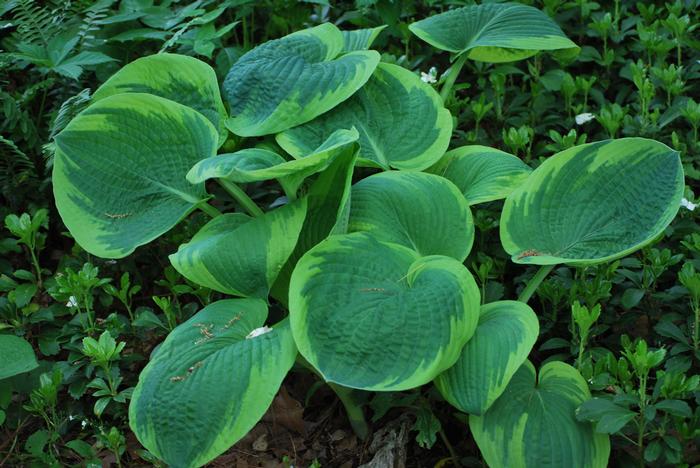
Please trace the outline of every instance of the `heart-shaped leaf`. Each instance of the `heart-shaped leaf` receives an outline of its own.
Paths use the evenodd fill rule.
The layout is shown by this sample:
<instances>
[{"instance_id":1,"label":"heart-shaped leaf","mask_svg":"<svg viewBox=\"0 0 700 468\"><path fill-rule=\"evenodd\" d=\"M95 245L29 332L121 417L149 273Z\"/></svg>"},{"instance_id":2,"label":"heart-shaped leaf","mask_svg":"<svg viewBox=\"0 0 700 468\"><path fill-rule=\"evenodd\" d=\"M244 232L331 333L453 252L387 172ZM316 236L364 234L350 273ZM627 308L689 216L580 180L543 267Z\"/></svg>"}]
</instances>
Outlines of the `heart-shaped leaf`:
<instances>
[{"instance_id":1,"label":"heart-shaped leaf","mask_svg":"<svg viewBox=\"0 0 700 468\"><path fill-rule=\"evenodd\" d=\"M566 37L557 24L543 12L531 6L514 3L475 5L457 8L432 16L409 25L409 29L418 37L436 48L460 54L467 54L469 59L487 62L507 62L519 60L529 57L540 51L559 50L570 56L578 53L579 47Z\"/></svg>"},{"instance_id":2,"label":"heart-shaped leaf","mask_svg":"<svg viewBox=\"0 0 700 468\"><path fill-rule=\"evenodd\" d=\"M306 215L306 199L298 201L270 211L259 217L253 218L240 213L223 215L215 218L207 224L187 243L181 245L177 252L169 257L176 270L191 281L221 292L241 296L267 298L270 289L282 267L294 249Z\"/></svg>"},{"instance_id":3,"label":"heart-shaped leaf","mask_svg":"<svg viewBox=\"0 0 700 468\"><path fill-rule=\"evenodd\" d=\"M507 197L501 216L500 235L504 249L511 255L514 262L544 265L567 263L586 265L609 261L626 255L646 245L663 232L678 211L684 188L683 170L678 152L657 141L640 138L624 138L617 140L610 140L573 147L549 158L529 176L527 181Z\"/></svg>"},{"instance_id":4,"label":"heart-shaped leaf","mask_svg":"<svg viewBox=\"0 0 700 468\"><path fill-rule=\"evenodd\" d=\"M483 414L503 392L514 374L526 360L539 335L539 325L537 317L532 309L524 303L515 301L499 301L482 306L478 325L473 337L468 341L455 365L437 377L434 383L446 400L461 411L472 414Z\"/></svg>"},{"instance_id":5,"label":"heart-shaped leaf","mask_svg":"<svg viewBox=\"0 0 700 468\"><path fill-rule=\"evenodd\" d=\"M449 144L452 128L452 118L436 91L412 72L396 65L380 64L368 82L348 100L329 112L308 123L277 135L277 142L294 157L301 157L323 141L338 128L356 127L360 134L360 163L386 169L390 167L406 170L422 170L434 163L444 154Z\"/></svg>"},{"instance_id":6,"label":"heart-shaped leaf","mask_svg":"<svg viewBox=\"0 0 700 468\"><path fill-rule=\"evenodd\" d=\"M570 467L575 468L603 468L607 466L610 449L609 439L607 435L594 432L592 424L578 421L575 416L576 408L591 397L586 382L574 368L562 362L550 362L541 367L538 379L533 364L527 360L515 374L504 392L483 416L470 415L469 426L485 461L489 466L516 468Z\"/></svg>"},{"instance_id":7,"label":"heart-shaped leaf","mask_svg":"<svg viewBox=\"0 0 700 468\"><path fill-rule=\"evenodd\" d=\"M227 122L227 127L234 133L244 136L258 136L279 132L306 122L331 109L348 98L368 80L380 60L377 51L355 51L342 54L345 42L340 29L328 22L312 28L296 32L282 38L264 43L244 55L233 65L224 83L224 94L230 105L231 118Z\"/></svg>"},{"instance_id":8,"label":"heart-shaped leaf","mask_svg":"<svg viewBox=\"0 0 700 468\"><path fill-rule=\"evenodd\" d=\"M192 185L184 178L188 171L199 160L214 155L217 147L218 134L212 124L201 114L193 109L154 95L137 93L113 95L97 101L73 119L56 138L57 149L53 171L53 188L58 210L64 222L75 239L85 250L99 257L122 258L138 247L151 241L170 229L208 197L202 184Z\"/></svg>"},{"instance_id":9,"label":"heart-shaped leaf","mask_svg":"<svg viewBox=\"0 0 700 468\"><path fill-rule=\"evenodd\" d=\"M130 426L141 443L152 453L172 466L201 466L225 451L248 432L266 412L287 373L294 363L297 353L288 323L284 322L272 328L263 327L268 312L265 302L258 299L236 299L221 301L211 304L172 331L154 354L140 376L129 409Z\"/></svg>"},{"instance_id":10,"label":"heart-shaped leaf","mask_svg":"<svg viewBox=\"0 0 700 468\"><path fill-rule=\"evenodd\" d=\"M192 183L199 183L212 178L225 178L237 183L244 183L275 179L279 179L288 194L295 194L298 188L305 178L328 167L337 156L355 144L359 136L355 128L348 130L336 130L316 148L303 158L287 161L277 154L271 151L256 148L244 149L234 153L215 156L201 161L194 166L187 175L187 179Z\"/></svg>"},{"instance_id":11,"label":"heart-shaped leaf","mask_svg":"<svg viewBox=\"0 0 700 468\"><path fill-rule=\"evenodd\" d=\"M137 59L120 69L94 92L93 102L115 94L126 93L148 93L171 100L192 108L204 115L219 131L219 144L223 144L226 139L228 132L224 124L227 116L221 97L215 71L208 64L192 57L175 54L162 53Z\"/></svg>"},{"instance_id":12,"label":"heart-shaped leaf","mask_svg":"<svg viewBox=\"0 0 700 468\"><path fill-rule=\"evenodd\" d=\"M420 257L417 253L403 246L381 242L368 233L355 233L329 237L305 254L298 263L292 275L289 296L290 319L295 340L301 353L327 381L358 389L387 391L408 389L427 383L457 360L461 349L474 332L478 318L479 291L470 273L459 261L443 256Z\"/></svg>"},{"instance_id":13,"label":"heart-shaped leaf","mask_svg":"<svg viewBox=\"0 0 700 468\"><path fill-rule=\"evenodd\" d=\"M455 185L446 179L432 174L390 171L372 175L355 184L352 189L350 218L348 232L365 231L371 232L378 240L399 244L412 249L422 256L433 255L447 255L463 262L471 249L474 237L474 226L469 206Z\"/></svg>"},{"instance_id":14,"label":"heart-shaped leaf","mask_svg":"<svg viewBox=\"0 0 700 468\"><path fill-rule=\"evenodd\" d=\"M341 31L344 39L344 46L343 51L348 52L358 50L365 50L369 49L377 37L387 26L383 25L378 27L372 28L360 29L348 31Z\"/></svg>"},{"instance_id":15,"label":"heart-shaped leaf","mask_svg":"<svg viewBox=\"0 0 700 468\"><path fill-rule=\"evenodd\" d=\"M525 181L533 170L518 158L512 155L493 148L477 145L461 147L448 152L434 165L428 171L446 178L454 183L460 190L471 206L472 205L497 200L505 198Z\"/></svg>"},{"instance_id":16,"label":"heart-shaped leaf","mask_svg":"<svg viewBox=\"0 0 700 468\"><path fill-rule=\"evenodd\" d=\"M29 342L22 338L12 335L4 334L0 336L0 380L35 369L38 365L33 348Z\"/></svg>"}]
</instances>

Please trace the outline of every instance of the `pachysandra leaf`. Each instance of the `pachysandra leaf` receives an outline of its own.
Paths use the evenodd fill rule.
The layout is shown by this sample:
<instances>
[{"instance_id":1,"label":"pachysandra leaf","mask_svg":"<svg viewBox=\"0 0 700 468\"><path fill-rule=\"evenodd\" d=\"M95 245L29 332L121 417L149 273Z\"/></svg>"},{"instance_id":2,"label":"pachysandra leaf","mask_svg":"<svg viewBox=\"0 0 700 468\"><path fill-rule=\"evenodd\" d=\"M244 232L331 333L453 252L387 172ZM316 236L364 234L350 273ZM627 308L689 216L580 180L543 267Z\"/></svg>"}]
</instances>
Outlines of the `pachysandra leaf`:
<instances>
[{"instance_id":1,"label":"pachysandra leaf","mask_svg":"<svg viewBox=\"0 0 700 468\"><path fill-rule=\"evenodd\" d=\"M264 43L244 55L233 65L224 83L224 94L230 106L231 117L227 122L227 127L233 132L242 136L258 136L279 132L307 122L338 105L365 84L378 64L380 56L376 51L355 51L343 53L345 41L340 29L329 23L325 23L318 26L293 33L282 38Z\"/></svg>"},{"instance_id":2,"label":"pachysandra leaf","mask_svg":"<svg viewBox=\"0 0 700 468\"><path fill-rule=\"evenodd\" d=\"M422 256L433 255L446 255L462 261L469 255L474 239L474 225L470 209L457 187L448 180L436 175L423 173L390 171L373 175L362 180L354 185L352 191L348 232L369 231L379 240L396 243L412 249Z\"/></svg>"},{"instance_id":3,"label":"pachysandra leaf","mask_svg":"<svg viewBox=\"0 0 700 468\"><path fill-rule=\"evenodd\" d=\"M306 177L326 169L338 155L354 146L359 137L357 130L353 129L347 130L337 130L318 146L303 157L294 160L288 161L272 151L256 148L244 149L234 153L219 155L201 161L194 166L187 175L187 179L193 183L199 183L211 178L225 178L237 183L244 183L275 179L279 179L288 193L295 193Z\"/></svg>"},{"instance_id":4,"label":"pachysandra leaf","mask_svg":"<svg viewBox=\"0 0 700 468\"><path fill-rule=\"evenodd\" d=\"M527 360L513 376L505 391L483 416L470 415L469 426L486 463L492 467L527 468L565 467L578 468L606 468L610 452L609 436L594 432L592 424L578 421L575 416L576 407L590 398L588 386L576 369L562 362L551 362L541 367L538 378L533 364Z\"/></svg>"},{"instance_id":5,"label":"pachysandra leaf","mask_svg":"<svg viewBox=\"0 0 700 468\"><path fill-rule=\"evenodd\" d=\"M524 59L533 55L540 51L560 51L567 55L574 55L578 53L579 47L565 36L557 24L543 12L531 6L514 3L474 5L458 8L412 23L409 28L416 36L437 48L459 54L466 54L469 59L487 62L508 62Z\"/></svg>"},{"instance_id":6,"label":"pachysandra leaf","mask_svg":"<svg viewBox=\"0 0 700 468\"><path fill-rule=\"evenodd\" d=\"M472 414L483 414L503 392L514 374L526 360L539 335L539 325L537 317L533 310L523 302L511 301L501 301L482 305L478 325L473 337L468 341L455 365L437 377L435 381L436 386L446 400L461 411Z\"/></svg>"},{"instance_id":7,"label":"pachysandra leaf","mask_svg":"<svg viewBox=\"0 0 700 468\"><path fill-rule=\"evenodd\" d=\"M276 135L277 142L293 156L298 157L308 152L323 141L338 128L357 128L360 135L360 163L387 169L391 167L404 170L422 170L436 162L448 148L452 129L452 117L435 90L410 71L396 65L382 63L378 65L374 73L367 83L349 99L337 107L308 123Z\"/></svg>"},{"instance_id":8,"label":"pachysandra leaf","mask_svg":"<svg viewBox=\"0 0 700 468\"><path fill-rule=\"evenodd\" d=\"M208 64L195 58L176 54L162 53L137 59L120 69L94 92L93 102L112 95L123 93L147 93L166 98L192 108L203 114L219 131L219 144L223 144L226 139L228 132L224 124L227 116L220 94L219 86L215 72Z\"/></svg>"},{"instance_id":9,"label":"pachysandra leaf","mask_svg":"<svg viewBox=\"0 0 700 468\"><path fill-rule=\"evenodd\" d=\"M4 334L0 336L0 380L6 379L15 375L31 371L38 366L34 351L30 343L20 337L13 335Z\"/></svg>"},{"instance_id":10,"label":"pachysandra leaf","mask_svg":"<svg viewBox=\"0 0 700 468\"><path fill-rule=\"evenodd\" d=\"M201 466L222 453L247 433L259 420L267 410L287 373L295 361L297 353L287 321L270 328L263 326L268 312L266 303L258 299L232 299L213 303L173 330L154 354L140 376L129 407L130 426L141 443L152 453L174 467L190 467Z\"/></svg>"},{"instance_id":11,"label":"pachysandra leaf","mask_svg":"<svg viewBox=\"0 0 700 468\"><path fill-rule=\"evenodd\" d=\"M387 26L383 25L378 27L345 31L346 30L341 31L344 39L344 45L343 52L349 52L357 50L366 50L370 48L377 37Z\"/></svg>"},{"instance_id":12,"label":"pachysandra leaf","mask_svg":"<svg viewBox=\"0 0 700 468\"><path fill-rule=\"evenodd\" d=\"M53 189L57 207L61 217L78 244L90 253L103 258L122 258L138 247L151 241L170 229L208 197L203 184L191 184L184 178L188 171L199 160L214 155L217 147L218 134L212 124L201 114L193 109L155 95L136 93L125 93L101 99L75 117L56 138L57 149L53 171Z\"/></svg>"},{"instance_id":13,"label":"pachysandra leaf","mask_svg":"<svg viewBox=\"0 0 700 468\"><path fill-rule=\"evenodd\" d=\"M250 297L267 298L270 289L282 267L294 249L306 215L306 200L302 199L268 212L262 216L254 218L239 213L222 215L209 222L193 237L191 241L180 246L177 253L171 255L170 260L177 271L190 280L214 290L234 295Z\"/></svg>"},{"instance_id":14,"label":"pachysandra leaf","mask_svg":"<svg viewBox=\"0 0 700 468\"><path fill-rule=\"evenodd\" d=\"M462 348L472 335L478 321L479 291L470 273L459 261L443 256L420 257L417 253L400 245L380 242L367 232L331 236L306 253L298 263L292 275L289 296L290 319L294 337L301 353L327 381L358 389L384 391L410 389L428 382L455 363Z\"/></svg>"},{"instance_id":15,"label":"pachysandra leaf","mask_svg":"<svg viewBox=\"0 0 700 468\"><path fill-rule=\"evenodd\" d=\"M562 263L586 265L609 261L626 255L646 245L663 232L678 211L684 188L684 176L679 154L662 143L642 138L625 138L617 140L610 140L573 147L549 158L529 176L525 183L507 197L501 216L500 237L504 248L516 263L547 265Z\"/></svg>"},{"instance_id":16,"label":"pachysandra leaf","mask_svg":"<svg viewBox=\"0 0 700 468\"><path fill-rule=\"evenodd\" d=\"M433 166L427 171L446 178L454 183L460 190L470 205L482 203L506 198L509 194L524 182L532 171L530 167L517 157L496 149L478 145L457 148L448 152Z\"/></svg>"}]
</instances>

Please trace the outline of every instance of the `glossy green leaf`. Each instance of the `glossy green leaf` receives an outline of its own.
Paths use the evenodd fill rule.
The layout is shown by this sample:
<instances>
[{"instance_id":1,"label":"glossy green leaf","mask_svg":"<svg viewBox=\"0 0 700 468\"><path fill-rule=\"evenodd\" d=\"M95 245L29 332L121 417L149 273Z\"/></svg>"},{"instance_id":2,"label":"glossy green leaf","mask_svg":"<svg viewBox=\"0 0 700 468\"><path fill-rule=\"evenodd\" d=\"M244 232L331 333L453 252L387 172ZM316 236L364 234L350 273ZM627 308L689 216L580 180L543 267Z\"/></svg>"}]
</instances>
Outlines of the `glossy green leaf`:
<instances>
[{"instance_id":1,"label":"glossy green leaf","mask_svg":"<svg viewBox=\"0 0 700 468\"><path fill-rule=\"evenodd\" d=\"M29 342L22 338L14 335L0 334L0 380L35 369L38 365L33 348Z\"/></svg>"},{"instance_id":2,"label":"glossy green leaf","mask_svg":"<svg viewBox=\"0 0 700 468\"><path fill-rule=\"evenodd\" d=\"M300 157L322 142L338 128L357 128L360 135L360 163L370 165L387 169L391 167L406 170L422 170L434 163L444 154L449 144L452 128L452 117L435 90L410 71L396 65L382 63L378 66L366 85L341 105L310 122L277 135L277 142L294 157Z\"/></svg>"},{"instance_id":3,"label":"glossy green leaf","mask_svg":"<svg viewBox=\"0 0 700 468\"><path fill-rule=\"evenodd\" d=\"M99 100L74 118L56 138L57 149L53 171L53 188L58 210L64 222L77 242L90 253L103 258L122 258L138 247L151 241L170 229L208 197L202 184L191 185L185 178L188 170L200 160L216 153L218 134L212 124L199 112L169 100L149 94L132 93L115 95Z\"/></svg>"},{"instance_id":4,"label":"glossy green leaf","mask_svg":"<svg viewBox=\"0 0 700 468\"><path fill-rule=\"evenodd\" d=\"M270 289L282 267L294 249L306 215L306 199L298 201L270 211L259 217L253 218L240 213L221 215L209 222L187 243L181 245L177 252L169 257L171 262L178 272L190 280L214 290L234 295L249 297L267 298Z\"/></svg>"},{"instance_id":5,"label":"glossy green leaf","mask_svg":"<svg viewBox=\"0 0 700 468\"><path fill-rule=\"evenodd\" d=\"M504 249L511 255L514 262L544 265L567 263L583 265L605 262L624 256L646 245L663 232L678 211L684 188L683 170L678 152L657 141L640 138L624 138L617 140L609 140L573 147L549 158L529 176L527 180L507 198L501 215L500 236Z\"/></svg>"},{"instance_id":6,"label":"glossy green leaf","mask_svg":"<svg viewBox=\"0 0 700 468\"><path fill-rule=\"evenodd\" d=\"M472 414L483 414L503 392L514 374L526 360L539 335L539 325L537 317L532 309L524 303L513 301L501 301L487 304L481 307L479 322L473 337L468 341L455 365L437 377L434 383L446 400L461 411Z\"/></svg>"},{"instance_id":7,"label":"glossy green leaf","mask_svg":"<svg viewBox=\"0 0 700 468\"><path fill-rule=\"evenodd\" d=\"M447 179L431 174L412 172L389 171L372 175L355 184L352 189L350 218L348 228L348 232L369 231L379 240L399 244L414 250L420 255L445 255L463 261L471 249L474 238L474 225L469 207L458 189Z\"/></svg>"},{"instance_id":8,"label":"glossy green leaf","mask_svg":"<svg viewBox=\"0 0 700 468\"><path fill-rule=\"evenodd\" d=\"M292 275L289 296L290 317L293 334L301 353L327 381L354 388L383 391L408 389L427 383L457 360L461 349L474 332L478 318L479 291L470 273L459 261L443 256L420 257L417 253L400 245L380 242L367 232L331 236L306 253L298 263Z\"/></svg>"},{"instance_id":9,"label":"glossy green leaf","mask_svg":"<svg viewBox=\"0 0 700 468\"><path fill-rule=\"evenodd\" d=\"M576 408L591 397L588 386L577 370L563 362L549 362L541 368L538 377L532 363L526 361L513 376L505 391L483 416L470 415L469 426L486 463L493 467L526 468L568 467L573 468L606 468L610 452L609 436L594 432L592 424L577 421L575 415Z\"/></svg>"},{"instance_id":10,"label":"glossy green leaf","mask_svg":"<svg viewBox=\"0 0 700 468\"><path fill-rule=\"evenodd\" d=\"M266 412L288 371L292 367L297 354L287 321L270 329L263 326L267 313L266 302L256 299L233 299L213 303L173 330L153 355L149 363L142 372L133 394L129 410L130 425L140 442L152 453L174 467L201 466L225 451L248 432Z\"/></svg>"},{"instance_id":11,"label":"glossy green leaf","mask_svg":"<svg viewBox=\"0 0 700 468\"><path fill-rule=\"evenodd\" d=\"M215 156L201 161L193 167L187 175L187 179L192 183L199 183L211 178L225 178L237 183L244 183L275 179L279 179L287 193L294 194L306 177L326 169L338 155L354 146L359 136L355 129L345 130L340 129L334 132L317 147L313 149L302 158L289 161L284 160L280 155L270 151L256 148L244 149L234 153Z\"/></svg>"},{"instance_id":12,"label":"glossy green leaf","mask_svg":"<svg viewBox=\"0 0 700 468\"><path fill-rule=\"evenodd\" d=\"M227 116L220 94L218 81L214 69L204 62L192 57L176 54L162 53L136 59L119 70L95 91L92 101L97 101L106 97L122 93L147 93L166 98L192 108L204 115L219 131L219 143L223 144L226 139L228 132L224 124Z\"/></svg>"},{"instance_id":13,"label":"glossy green leaf","mask_svg":"<svg viewBox=\"0 0 700 468\"><path fill-rule=\"evenodd\" d=\"M341 31L344 39L344 45L343 52L349 52L359 50L365 50L369 49L380 33L388 26L383 25L378 27L372 28L360 29L348 31Z\"/></svg>"},{"instance_id":14,"label":"glossy green leaf","mask_svg":"<svg viewBox=\"0 0 700 468\"><path fill-rule=\"evenodd\" d=\"M561 51L569 55L578 53L578 46L565 36L557 24L543 12L531 6L515 3L475 5L457 8L432 16L409 25L409 29L421 39L437 48L459 54L467 54L469 59L487 62L508 62L524 59L533 55L540 51Z\"/></svg>"},{"instance_id":15,"label":"glossy green leaf","mask_svg":"<svg viewBox=\"0 0 700 468\"><path fill-rule=\"evenodd\" d=\"M357 51L343 53L345 41L342 32L329 22L318 26L293 33L280 39L269 41L255 48L241 57L231 69L224 83L224 94L230 106L231 117L227 122L227 127L236 134L243 136L256 136L279 132L304 123L331 109L348 98L368 80L380 60L377 51Z\"/></svg>"},{"instance_id":16,"label":"glossy green leaf","mask_svg":"<svg viewBox=\"0 0 700 468\"><path fill-rule=\"evenodd\" d=\"M497 200L505 198L525 181L531 172L531 168L515 156L493 148L477 145L459 147L448 152L433 166L428 171L446 178L454 183L460 190L471 206L472 205Z\"/></svg>"}]
</instances>

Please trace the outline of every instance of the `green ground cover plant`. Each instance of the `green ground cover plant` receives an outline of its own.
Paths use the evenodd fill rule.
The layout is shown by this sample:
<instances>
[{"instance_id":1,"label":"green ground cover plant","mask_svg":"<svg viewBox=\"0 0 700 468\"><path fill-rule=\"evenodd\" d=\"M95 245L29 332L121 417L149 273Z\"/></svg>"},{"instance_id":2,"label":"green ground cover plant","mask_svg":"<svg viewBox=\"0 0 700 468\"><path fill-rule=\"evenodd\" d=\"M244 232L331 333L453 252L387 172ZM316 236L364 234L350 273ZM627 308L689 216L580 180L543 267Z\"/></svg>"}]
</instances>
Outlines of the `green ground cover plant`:
<instances>
[{"instance_id":1,"label":"green ground cover plant","mask_svg":"<svg viewBox=\"0 0 700 468\"><path fill-rule=\"evenodd\" d=\"M380 449L349 450L343 462L356 467L367 454L380 466L624 466L694 465L699 457L700 236L694 216L700 109L693 98L700 70L695 2L666 4L570 2L458 4L382 1L331 3L269 2L98 3L59 5L7 1L3 61L7 74L2 181L6 197L0 311L0 462L31 466L136 465L201 466L236 452L294 388L306 417L314 417L313 398L341 402L339 415L358 440L375 441L382 427L408 417L415 439L408 458L382 461ZM293 451L273 454L276 466L335 466L340 460L311 449L305 462Z\"/></svg>"}]
</instances>

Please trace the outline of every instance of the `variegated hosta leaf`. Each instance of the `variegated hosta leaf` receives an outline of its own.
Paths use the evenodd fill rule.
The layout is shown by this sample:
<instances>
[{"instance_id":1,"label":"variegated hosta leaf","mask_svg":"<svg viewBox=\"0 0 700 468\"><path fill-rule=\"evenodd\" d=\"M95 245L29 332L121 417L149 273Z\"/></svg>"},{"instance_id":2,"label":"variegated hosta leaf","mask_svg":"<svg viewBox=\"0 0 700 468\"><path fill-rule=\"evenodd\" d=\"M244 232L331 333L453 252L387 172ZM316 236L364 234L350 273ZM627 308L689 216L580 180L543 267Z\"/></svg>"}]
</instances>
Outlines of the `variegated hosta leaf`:
<instances>
[{"instance_id":1,"label":"variegated hosta leaf","mask_svg":"<svg viewBox=\"0 0 700 468\"><path fill-rule=\"evenodd\" d=\"M448 152L434 165L428 171L446 178L453 182L461 191L471 206L472 205L502 199L506 197L526 180L532 169L518 158L512 155L493 148L477 145L461 147Z\"/></svg>"},{"instance_id":2,"label":"variegated hosta leaf","mask_svg":"<svg viewBox=\"0 0 700 468\"><path fill-rule=\"evenodd\" d=\"M129 408L130 425L140 442L152 453L173 467L188 467L201 466L225 451L248 432L266 412L287 373L294 363L297 353L287 321L270 328L264 327L267 311L266 303L258 299L234 299L220 301L209 305L170 333L140 375Z\"/></svg>"},{"instance_id":3,"label":"variegated hosta leaf","mask_svg":"<svg viewBox=\"0 0 700 468\"><path fill-rule=\"evenodd\" d=\"M267 42L255 48L241 57L232 67L224 83L224 94L230 105L231 118L227 122L227 127L234 133L244 136L258 136L279 132L306 122L331 109L348 98L368 80L378 63L380 56L376 51L357 51L343 53L345 41L340 29L329 23L325 23L318 26L293 33L280 39Z\"/></svg>"},{"instance_id":4,"label":"variegated hosta leaf","mask_svg":"<svg viewBox=\"0 0 700 468\"><path fill-rule=\"evenodd\" d=\"M447 11L419 21L409 25L409 29L421 39L437 48L459 54L466 53L469 59L487 62L506 62L524 59L544 50L550 51L558 50L571 55L578 53L579 48L564 34L556 23L543 12L533 7L515 3L489 4L467 6Z\"/></svg>"},{"instance_id":5,"label":"variegated hosta leaf","mask_svg":"<svg viewBox=\"0 0 700 468\"><path fill-rule=\"evenodd\" d=\"M170 260L177 271L190 280L220 292L241 296L267 298L270 289L282 267L294 249L306 215L306 200L302 199L266 213L262 216L254 218L239 213L222 215L209 222L193 237L191 241L180 246L177 253L170 255Z\"/></svg>"},{"instance_id":6,"label":"variegated hosta leaf","mask_svg":"<svg viewBox=\"0 0 700 468\"><path fill-rule=\"evenodd\" d=\"M14 335L2 334L0 337L0 380L6 379L15 375L30 371L34 369L38 366L34 351L30 343L24 339Z\"/></svg>"},{"instance_id":7,"label":"variegated hosta leaf","mask_svg":"<svg viewBox=\"0 0 700 468\"><path fill-rule=\"evenodd\" d=\"M219 143L223 144L226 139L228 132L224 124L227 115L220 95L219 86L215 72L208 64L192 57L175 54L163 53L140 58L126 65L113 75L94 92L93 102L112 95L123 93L147 93L166 98L192 108L203 114L219 131Z\"/></svg>"},{"instance_id":8,"label":"variegated hosta leaf","mask_svg":"<svg viewBox=\"0 0 700 468\"><path fill-rule=\"evenodd\" d=\"M191 184L184 178L188 171L199 160L214 155L217 147L218 134L212 124L199 112L175 102L150 94L131 93L111 96L97 101L73 119L56 138L57 149L53 171L53 189L59 213L75 240L88 252L103 258L122 258L138 247L151 241L170 229L208 197L203 184Z\"/></svg>"},{"instance_id":9,"label":"variegated hosta leaf","mask_svg":"<svg viewBox=\"0 0 700 468\"><path fill-rule=\"evenodd\" d=\"M270 151L256 148L244 149L234 153L215 156L201 161L193 167L187 175L187 179L192 183L199 183L211 178L225 178L237 183L246 183L278 178L288 193L294 194L306 177L326 169L338 155L345 151L354 151L354 145L359 137L357 130L353 129L347 130L337 130L317 147L299 159L287 161L277 154Z\"/></svg>"},{"instance_id":10,"label":"variegated hosta leaf","mask_svg":"<svg viewBox=\"0 0 700 468\"><path fill-rule=\"evenodd\" d=\"M583 265L605 262L624 256L646 245L663 232L678 211L684 188L683 170L678 152L659 142L642 138L624 138L617 140L610 140L573 147L549 158L529 176L525 183L507 197L501 217L500 236L505 250L511 255L514 262L544 265L567 263Z\"/></svg>"},{"instance_id":11,"label":"variegated hosta leaf","mask_svg":"<svg viewBox=\"0 0 700 468\"><path fill-rule=\"evenodd\" d=\"M406 170L422 170L434 163L443 155L449 144L452 127L452 118L436 91L412 72L396 65L382 63L378 66L366 85L341 105L310 122L277 135L277 142L294 157L303 156L323 141L338 128L356 127L360 134L360 162L386 169L390 167Z\"/></svg>"},{"instance_id":12,"label":"variegated hosta leaf","mask_svg":"<svg viewBox=\"0 0 700 468\"><path fill-rule=\"evenodd\" d=\"M404 172L390 171L372 175L353 185L350 209L348 232L369 231L379 240L396 243L415 250L419 255L446 255L463 262L471 249L474 238L474 225L469 207L457 187L446 179L435 175L417 172Z\"/></svg>"},{"instance_id":13,"label":"variegated hosta leaf","mask_svg":"<svg viewBox=\"0 0 700 468\"><path fill-rule=\"evenodd\" d=\"M490 467L527 468L606 468L610 451L609 439L607 435L594 432L593 424L578 422L575 416L576 407L591 397L586 383L576 369L562 362L551 362L541 367L538 379L533 364L527 360L515 374L504 392L483 416L470 415L469 426L485 461Z\"/></svg>"},{"instance_id":14,"label":"variegated hosta leaf","mask_svg":"<svg viewBox=\"0 0 700 468\"><path fill-rule=\"evenodd\" d=\"M298 263L292 275L289 296L290 319L294 338L302 355L314 366L327 381L358 389L384 391L409 389L429 382L437 375L455 363L463 346L472 335L478 321L479 291L470 273L459 261L443 256L420 257L417 253L400 245L380 242L367 232L331 236L306 253Z\"/></svg>"},{"instance_id":15,"label":"variegated hosta leaf","mask_svg":"<svg viewBox=\"0 0 700 468\"><path fill-rule=\"evenodd\" d=\"M348 31L341 31L344 39L344 45L343 52L349 52L357 50L365 50L369 49L379 34L388 26L383 25L378 27L372 28L360 29Z\"/></svg>"},{"instance_id":16,"label":"variegated hosta leaf","mask_svg":"<svg viewBox=\"0 0 700 468\"><path fill-rule=\"evenodd\" d=\"M537 317L532 309L523 302L511 301L502 301L482 305L478 325L473 337L466 343L456 364L436 378L435 384L446 400L461 411L472 414L483 414L503 392L511 378L527 358L539 335L539 325Z\"/></svg>"}]
</instances>

